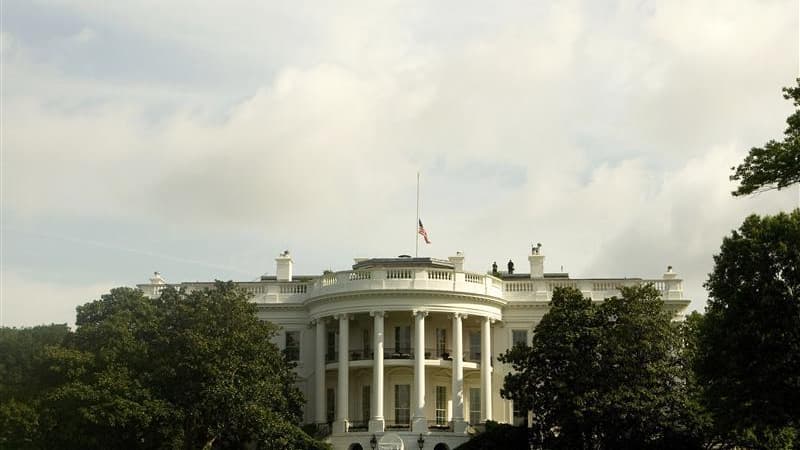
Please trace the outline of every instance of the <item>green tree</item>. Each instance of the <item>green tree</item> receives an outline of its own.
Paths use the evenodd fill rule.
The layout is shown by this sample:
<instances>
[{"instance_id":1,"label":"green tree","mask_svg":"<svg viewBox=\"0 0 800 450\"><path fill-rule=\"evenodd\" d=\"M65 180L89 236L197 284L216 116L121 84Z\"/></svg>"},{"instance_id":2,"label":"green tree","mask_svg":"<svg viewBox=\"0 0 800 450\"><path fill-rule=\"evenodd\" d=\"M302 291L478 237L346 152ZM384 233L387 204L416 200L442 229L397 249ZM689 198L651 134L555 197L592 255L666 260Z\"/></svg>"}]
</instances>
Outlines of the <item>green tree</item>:
<instances>
[{"instance_id":1,"label":"green tree","mask_svg":"<svg viewBox=\"0 0 800 450\"><path fill-rule=\"evenodd\" d=\"M501 395L515 401L515 406L532 411L531 442L536 446L555 449L700 448L703 440L697 438L697 420L691 408L682 356L682 342L679 326L671 322L671 314L665 311L657 290L649 286L621 288L621 296L610 298L599 304L592 303L576 289L555 289L550 310L537 325L531 347L517 345L499 358L503 362L510 363L514 370L506 376Z\"/></svg>"},{"instance_id":2,"label":"green tree","mask_svg":"<svg viewBox=\"0 0 800 450\"><path fill-rule=\"evenodd\" d=\"M46 388L48 382L45 369L46 354L49 347L60 345L70 331L65 324L18 329L14 328L0 328L0 449L4 448L15 449L34 448L39 429L38 410L39 393Z\"/></svg>"},{"instance_id":3,"label":"green tree","mask_svg":"<svg viewBox=\"0 0 800 450\"><path fill-rule=\"evenodd\" d=\"M40 410L42 448L130 448L221 449L252 445L256 448L324 448L299 429L303 396L295 386L295 376L291 365L271 341L277 331L276 326L257 320L255 307L247 294L232 283L217 282L214 288L188 293L167 288L158 299L150 300L137 290L119 287L98 300L79 307L75 332L69 336L63 347L51 349L49 356L50 375L55 381L55 387L43 394Z\"/></svg>"},{"instance_id":4,"label":"green tree","mask_svg":"<svg viewBox=\"0 0 800 450\"><path fill-rule=\"evenodd\" d=\"M800 448L800 303L800 209L791 213L760 217L754 215L747 218L739 230L724 238L719 255L714 256L715 266L706 283L710 296L705 317L700 327L696 369L699 382L704 388L707 403L718 424L738 445L751 448Z\"/></svg>"},{"instance_id":5,"label":"green tree","mask_svg":"<svg viewBox=\"0 0 800 450\"><path fill-rule=\"evenodd\" d=\"M788 126L784 133L785 135L782 141L770 140L762 147L753 147L742 164L732 169L735 173L729 177L733 181L738 181L739 185L736 190L731 193L735 196L739 196L776 189L781 189L796 183L800 182L800 108L800 78L797 79L798 87L784 88L784 98L791 99L796 111L786 119Z\"/></svg>"}]
</instances>

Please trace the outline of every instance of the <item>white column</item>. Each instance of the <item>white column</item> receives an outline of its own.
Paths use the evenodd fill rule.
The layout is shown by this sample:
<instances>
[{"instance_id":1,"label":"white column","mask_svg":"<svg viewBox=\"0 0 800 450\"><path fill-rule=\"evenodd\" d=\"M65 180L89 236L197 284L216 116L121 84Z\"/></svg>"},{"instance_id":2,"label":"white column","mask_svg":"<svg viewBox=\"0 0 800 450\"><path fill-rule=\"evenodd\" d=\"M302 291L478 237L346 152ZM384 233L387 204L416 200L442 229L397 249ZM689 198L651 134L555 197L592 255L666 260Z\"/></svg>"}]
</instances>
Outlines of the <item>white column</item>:
<instances>
[{"instance_id":1,"label":"white column","mask_svg":"<svg viewBox=\"0 0 800 450\"><path fill-rule=\"evenodd\" d=\"M481 398L482 404L481 417L482 421L492 420L492 382L491 375L492 371L491 362L491 339L490 335L491 331L491 319L488 317L483 317L481 327L481 370L480 374L481 380Z\"/></svg>"},{"instance_id":2,"label":"white column","mask_svg":"<svg viewBox=\"0 0 800 450\"><path fill-rule=\"evenodd\" d=\"M453 349L452 376L453 414L454 432L459 433L466 433L467 423L464 418L463 368L463 340L462 319L467 316L456 312L453 316Z\"/></svg>"},{"instance_id":3,"label":"white column","mask_svg":"<svg viewBox=\"0 0 800 450\"><path fill-rule=\"evenodd\" d=\"M317 424L326 422L325 405L326 400L325 383L325 345L326 331L325 320L319 317L316 321L316 342L315 365L315 421Z\"/></svg>"},{"instance_id":4,"label":"white column","mask_svg":"<svg viewBox=\"0 0 800 450\"><path fill-rule=\"evenodd\" d=\"M371 402L372 416L369 425L369 432L375 433L384 431L385 427L385 422L383 414L384 402L384 317L384 311L375 311L370 313L373 317L374 327L374 349L372 397Z\"/></svg>"},{"instance_id":5,"label":"white column","mask_svg":"<svg viewBox=\"0 0 800 450\"><path fill-rule=\"evenodd\" d=\"M337 400L336 409L336 419L333 429L333 433L342 433L347 432L349 416L348 407L349 397L348 393L349 375L349 318L347 314L338 315L339 324L338 369Z\"/></svg>"},{"instance_id":6,"label":"white column","mask_svg":"<svg viewBox=\"0 0 800 450\"><path fill-rule=\"evenodd\" d=\"M415 357L414 364L414 388L415 412L412 418L412 432L427 432L427 421L425 413L426 402L425 399L425 367L424 363L425 359L425 317L429 314L425 311L414 311L415 321L415 336L414 353Z\"/></svg>"}]
</instances>

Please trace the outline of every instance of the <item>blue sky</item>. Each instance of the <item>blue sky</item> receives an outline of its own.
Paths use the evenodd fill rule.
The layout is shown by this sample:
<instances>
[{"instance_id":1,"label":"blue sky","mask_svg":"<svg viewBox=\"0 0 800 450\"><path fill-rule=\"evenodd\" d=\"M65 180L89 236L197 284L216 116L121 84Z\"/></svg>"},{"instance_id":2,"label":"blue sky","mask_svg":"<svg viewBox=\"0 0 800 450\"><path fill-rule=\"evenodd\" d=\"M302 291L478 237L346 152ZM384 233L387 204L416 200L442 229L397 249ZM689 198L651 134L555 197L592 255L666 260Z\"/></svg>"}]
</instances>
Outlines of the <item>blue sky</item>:
<instances>
[{"instance_id":1,"label":"blue sky","mask_svg":"<svg viewBox=\"0 0 800 450\"><path fill-rule=\"evenodd\" d=\"M3 323L13 326L74 321L74 308L115 287L143 282L157 269L170 281L222 279L249 280L274 271L274 256L290 248L298 274L347 269L355 256L390 256L412 252L416 171L422 173L422 216L433 243L423 253L442 258L463 250L468 270L485 271L493 261L515 260L521 269L531 242L543 242L547 271L568 270L574 277L659 277L669 264L685 279L685 291L699 310L707 298L702 286L722 238L751 212L772 213L798 205L798 189L734 200L728 176L750 147L780 136L792 107L779 92L798 76L798 5L793 1L548 2L421 2L172 2L11 1L2 5L2 277Z\"/></svg>"}]
</instances>

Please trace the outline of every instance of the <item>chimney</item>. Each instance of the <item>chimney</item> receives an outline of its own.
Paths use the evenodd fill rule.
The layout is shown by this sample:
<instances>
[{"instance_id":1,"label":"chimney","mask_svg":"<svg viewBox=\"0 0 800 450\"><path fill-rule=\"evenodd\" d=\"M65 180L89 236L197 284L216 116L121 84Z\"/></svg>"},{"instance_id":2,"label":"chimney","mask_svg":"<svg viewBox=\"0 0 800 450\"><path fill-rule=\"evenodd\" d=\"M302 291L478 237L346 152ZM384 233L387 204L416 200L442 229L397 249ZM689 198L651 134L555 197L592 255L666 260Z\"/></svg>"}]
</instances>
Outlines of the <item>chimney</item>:
<instances>
[{"instance_id":1,"label":"chimney","mask_svg":"<svg viewBox=\"0 0 800 450\"><path fill-rule=\"evenodd\" d=\"M535 246L532 245L531 250L531 254L528 258L530 263L530 278L544 278L544 255L540 253L542 245L539 243Z\"/></svg>"},{"instance_id":2,"label":"chimney","mask_svg":"<svg viewBox=\"0 0 800 450\"><path fill-rule=\"evenodd\" d=\"M276 259L276 279L279 281L292 281L292 273L293 261L288 250L284 250Z\"/></svg>"},{"instance_id":3,"label":"chimney","mask_svg":"<svg viewBox=\"0 0 800 450\"><path fill-rule=\"evenodd\" d=\"M454 266L454 272L463 272L464 258L463 252L457 251L455 256L451 256L447 258Z\"/></svg>"}]
</instances>

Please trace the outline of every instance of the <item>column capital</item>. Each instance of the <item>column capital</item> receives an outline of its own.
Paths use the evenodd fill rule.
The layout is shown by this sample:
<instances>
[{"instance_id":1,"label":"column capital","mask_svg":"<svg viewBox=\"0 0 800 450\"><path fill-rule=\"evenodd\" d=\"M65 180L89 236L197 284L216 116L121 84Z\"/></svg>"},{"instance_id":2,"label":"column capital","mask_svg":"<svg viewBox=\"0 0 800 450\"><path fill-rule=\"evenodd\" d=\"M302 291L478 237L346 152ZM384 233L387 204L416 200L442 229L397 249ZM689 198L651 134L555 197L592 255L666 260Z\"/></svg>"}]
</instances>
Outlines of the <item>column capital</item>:
<instances>
[{"instance_id":1,"label":"column capital","mask_svg":"<svg viewBox=\"0 0 800 450\"><path fill-rule=\"evenodd\" d=\"M381 310L375 310L369 312L369 315L373 317L385 317L386 313L385 311Z\"/></svg>"},{"instance_id":2,"label":"column capital","mask_svg":"<svg viewBox=\"0 0 800 450\"><path fill-rule=\"evenodd\" d=\"M427 310L419 309L414 309L416 310L412 310L412 315L415 316L420 315L423 317L427 317L428 313L428 311Z\"/></svg>"},{"instance_id":3,"label":"column capital","mask_svg":"<svg viewBox=\"0 0 800 450\"><path fill-rule=\"evenodd\" d=\"M483 319L483 321L488 321L490 325L491 324L494 324L496 321L497 320L488 316L484 316Z\"/></svg>"},{"instance_id":4,"label":"column capital","mask_svg":"<svg viewBox=\"0 0 800 450\"><path fill-rule=\"evenodd\" d=\"M333 316L335 320L340 320L342 319L347 320L353 317L349 314L345 313L340 313L342 314L336 314Z\"/></svg>"},{"instance_id":5,"label":"column capital","mask_svg":"<svg viewBox=\"0 0 800 450\"><path fill-rule=\"evenodd\" d=\"M465 319L469 317L469 315L465 313L453 313L452 316L452 318L457 319Z\"/></svg>"}]
</instances>

